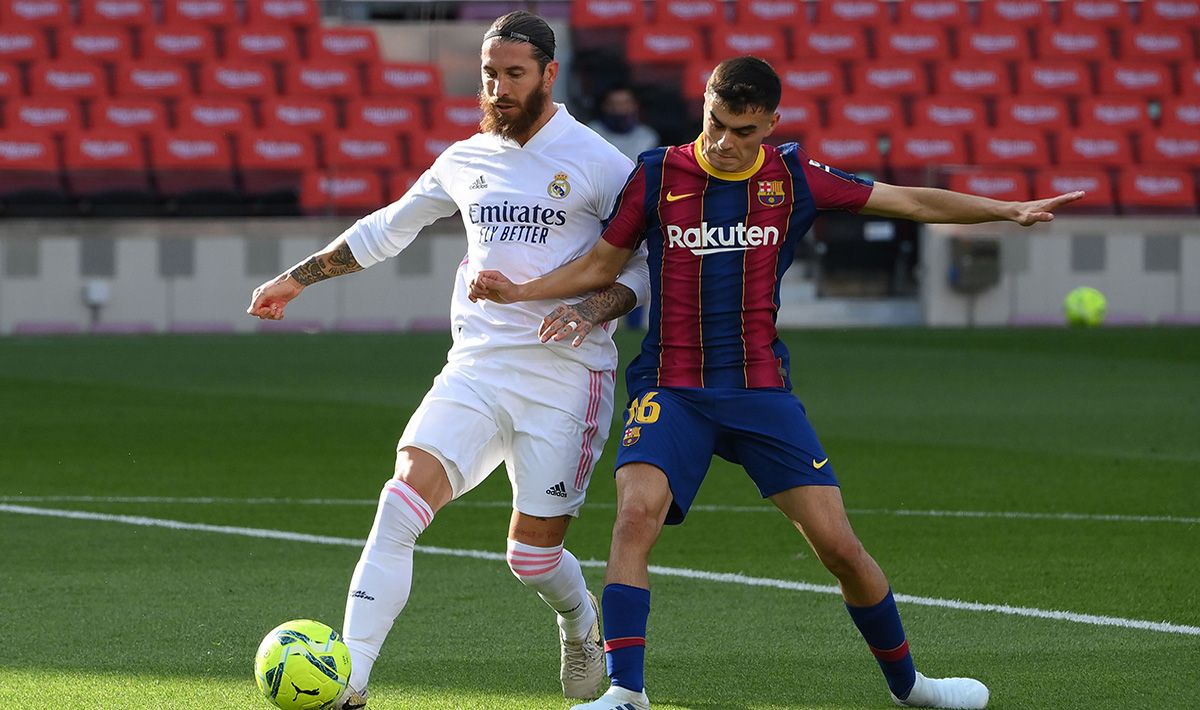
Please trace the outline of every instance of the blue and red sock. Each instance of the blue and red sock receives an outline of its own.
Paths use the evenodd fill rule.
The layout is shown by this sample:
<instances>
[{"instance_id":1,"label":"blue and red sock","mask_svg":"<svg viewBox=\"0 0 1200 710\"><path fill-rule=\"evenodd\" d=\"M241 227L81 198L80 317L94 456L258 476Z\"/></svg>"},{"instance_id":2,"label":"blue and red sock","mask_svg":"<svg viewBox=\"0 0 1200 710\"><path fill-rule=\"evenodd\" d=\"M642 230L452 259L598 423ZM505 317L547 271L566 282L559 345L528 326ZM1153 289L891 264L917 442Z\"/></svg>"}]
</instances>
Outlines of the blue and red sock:
<instances>
[{"instance_id":1,"label":"blue and red sock","mask_svg":"<svg viewBox=\"0 0 1200 710\"><path fill-rule=\"evenodd\" d=\"M605 647L608 673L613 684L640 693L644 688L645 639L650 607L650 590L621 584L608 584L603 591L602 600Z\"/></svg>"},{"instance_id":2,"label":"blue and red sock","mask_svg":"<svg viewBox=\"0 0 1200 710\"><path fill-rule=\"evenodd\" d=\"M893 595L890 589L883 600L871 607L857 607L846 604L847 610L880 666L890 690L897 698L906 699L916 680L914 665Z\"/></svg>"}]
</instances>

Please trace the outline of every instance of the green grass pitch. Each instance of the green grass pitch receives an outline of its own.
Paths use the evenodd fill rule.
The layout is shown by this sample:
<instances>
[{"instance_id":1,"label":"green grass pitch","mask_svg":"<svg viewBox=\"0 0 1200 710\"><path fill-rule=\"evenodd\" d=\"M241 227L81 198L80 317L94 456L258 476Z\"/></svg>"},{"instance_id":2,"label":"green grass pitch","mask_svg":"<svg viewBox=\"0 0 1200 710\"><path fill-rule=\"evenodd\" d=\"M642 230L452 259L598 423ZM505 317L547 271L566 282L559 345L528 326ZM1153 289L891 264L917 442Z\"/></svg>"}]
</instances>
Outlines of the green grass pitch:
<instances>
[{"instance_id":1,"label":"green grass pitch","mask_svg":"<svg viewBox=\"0 0 1200 710\"><path fill-rule=\"evenodd\" d=\"M313 617L339 627L357 547L17 513L13 505L364 539L379 489L391 470L395 440L444 359L447 338L439 335L315 336L0 339L0 507L0 707L125 709L268 708L252 683L252 655L263 633L288 618ZM1184 631L1148 630L917 604L901 605L918 667L930 675L971 674L990 684L996 709L1192 708L1200 679L1200 329L1023 331L808 331L787 333L796 387L840 477L853 524L900 594L1175 624ZM890 708L879 672L835 595L657 575L654 581L647 682L655 708ZM556 627L548 610L499 561L418 554L413 598L390 636L372 681L372 709L567 708L558 691ZM666 531L652 562L664 567L827 585L833 581L782 517L765 508L739 469L717 461L686 525ZM503 554L509 485L500 473L468 497L440 513L421 544ZM613 513L612 437L581 518L573 524L567 543L580 559L605 559ZM926 511L1010 513L1006 516L935 515ZM601 588L602 568L585 569L594 591ZM627 333L620 342L626 360L637 348Z\"/></svg>"}]
</instances>

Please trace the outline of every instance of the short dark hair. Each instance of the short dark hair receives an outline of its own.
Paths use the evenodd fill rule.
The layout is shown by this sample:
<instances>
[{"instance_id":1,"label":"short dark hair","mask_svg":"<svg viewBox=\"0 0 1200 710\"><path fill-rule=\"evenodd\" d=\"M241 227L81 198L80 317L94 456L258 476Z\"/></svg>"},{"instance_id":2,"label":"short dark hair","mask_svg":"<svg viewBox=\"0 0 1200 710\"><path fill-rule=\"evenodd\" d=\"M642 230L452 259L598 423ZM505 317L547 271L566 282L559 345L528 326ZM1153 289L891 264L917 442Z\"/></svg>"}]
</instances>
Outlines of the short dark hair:
<instances>
[{"instance_id":1,"label":"short dark hair","mask_svg":"<svg viewBox=\"0 0 1200 710\"><path fill-rule=\"evenodd\" d=\"M543 18L523 10L518 10L497 18L485 34L484 40L495 38L508 42L525 42L531 45L533 56L542 72L553 59L556 47L554 32Z\"/></svg>"},{"instance_id":2,"label":"short dark hair","mask_svg":"<svg viewBox=\"0 0 1200 710\"><path fill-rule=\"evenodd\" d=\"M778 107L781 96L781 82L777 74L768 62L754 56L743 56L722 61L714 70L707 83L707 89L723 104L731 111L739 114L757 110L773 113Z\"/></svg>"}]
</instances>

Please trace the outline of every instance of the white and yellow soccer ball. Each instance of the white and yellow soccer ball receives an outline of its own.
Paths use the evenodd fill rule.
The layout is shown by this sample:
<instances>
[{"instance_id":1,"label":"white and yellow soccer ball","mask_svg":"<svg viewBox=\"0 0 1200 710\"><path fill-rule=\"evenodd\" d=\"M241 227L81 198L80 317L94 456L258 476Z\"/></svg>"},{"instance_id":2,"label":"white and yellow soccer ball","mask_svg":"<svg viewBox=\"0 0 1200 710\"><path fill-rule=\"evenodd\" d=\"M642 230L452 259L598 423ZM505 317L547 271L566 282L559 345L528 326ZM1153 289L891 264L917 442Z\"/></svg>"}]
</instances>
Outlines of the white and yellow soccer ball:
<instances>
[{"instance_id":1,"label":"white and yellow soccer ball","mask_svg":"<svg viewBox=\"0 0 1200 710\"><path fill-rule=\"evenodd\" d=\"M273 705L282 710L315 710L329 706L341 696L349 681L351 666L349 651L336 631L321 622L305 619L288 621L270 631L261 642L255 660L255 676L258 688Z\"/></svg>"}]
</instances>

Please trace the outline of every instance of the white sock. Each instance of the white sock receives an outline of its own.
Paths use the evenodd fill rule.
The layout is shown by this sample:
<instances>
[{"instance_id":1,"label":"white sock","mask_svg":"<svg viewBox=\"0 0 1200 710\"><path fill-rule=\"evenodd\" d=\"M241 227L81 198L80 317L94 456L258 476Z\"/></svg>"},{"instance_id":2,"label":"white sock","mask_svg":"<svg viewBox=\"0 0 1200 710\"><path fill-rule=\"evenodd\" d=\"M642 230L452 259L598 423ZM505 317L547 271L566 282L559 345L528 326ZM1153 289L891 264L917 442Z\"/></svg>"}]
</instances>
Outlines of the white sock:
<instances>
[{"instance_id":1,"label":"white sock","mask_svg":"<svg viewBox=\"0 0 1200 710\"><path fill-rule=\"evenodd\" d=\"M507 558L510 568L518 579L536 592L558 615L558 623L565 637L570 640L582 640L597 620L587 595L587 590L581 567L577 559L561 545L554 547L536 547L508 539Z\"/></svg>"},{"instance_id":2,"label":"white sock","mask_svg":"<svg viewBox=\"0 0 1200 710\"><path fill-rule=\"evenodd\" d=\"M351 581L344 619L343 636L350 652L352 667L350 685L356 690L364 690L381 647L396 618L404 608L410 594L414 547L417 537L429 526L434 514L426 502L408 484L392 478L383 488L373 526Z\"/></svg>"}]
</instances>

